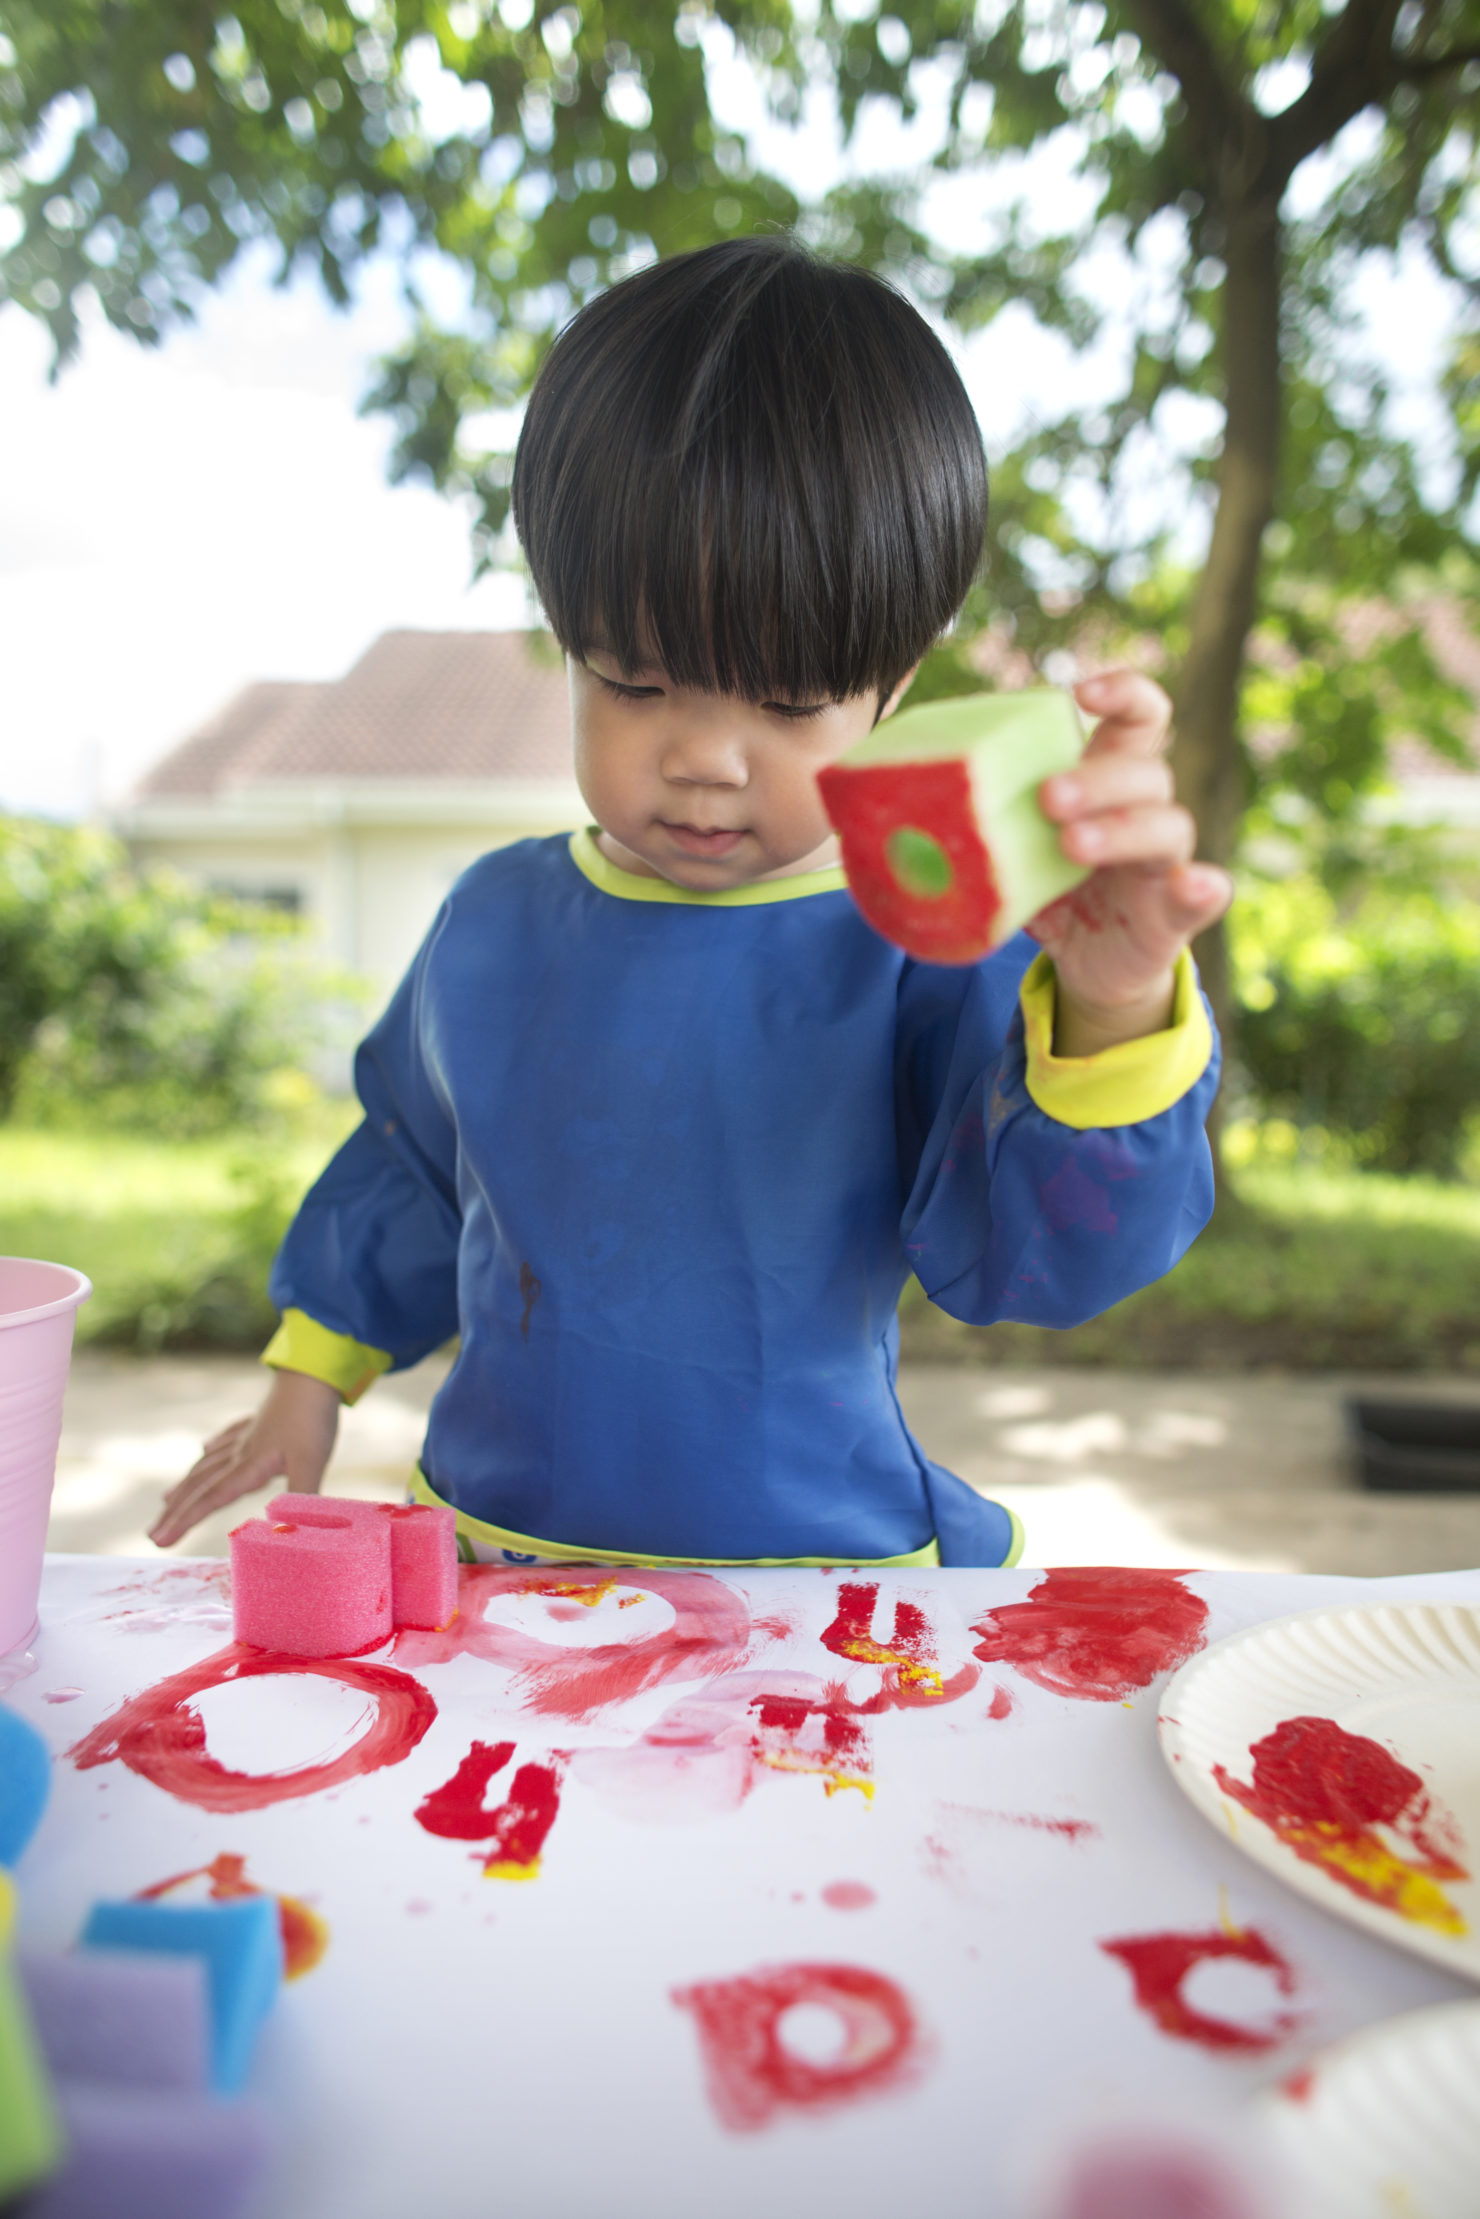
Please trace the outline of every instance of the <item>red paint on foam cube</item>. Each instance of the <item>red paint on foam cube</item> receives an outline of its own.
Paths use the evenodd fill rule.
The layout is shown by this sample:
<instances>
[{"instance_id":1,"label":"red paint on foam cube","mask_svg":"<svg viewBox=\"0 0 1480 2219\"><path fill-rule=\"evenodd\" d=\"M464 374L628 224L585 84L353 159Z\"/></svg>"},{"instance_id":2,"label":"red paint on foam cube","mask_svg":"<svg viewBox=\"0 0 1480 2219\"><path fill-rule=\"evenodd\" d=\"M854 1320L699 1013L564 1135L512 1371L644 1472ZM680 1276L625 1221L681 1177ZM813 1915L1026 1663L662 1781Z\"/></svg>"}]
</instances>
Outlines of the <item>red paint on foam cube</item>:
<instances>
[{"instance_id":1,"label":"red paint on foam cube","mask_svg":"<svg viewBox=\"0 0 1480 2219\"><path fill-rule=\"evenodd\" d=\"M980 830L971 778L964 759L944 758L858 765L835 764L819 773L818 783L829 819L837 831L850 890L867 920L885 937L923 960L947 964L974 961L990 949L1003 901L988 849ZM954 875L948 892L938 897L913 893L901 882L887 856L887 843L902 823L917 828L941 844Z\"/></svg>"},{"instance_id":2,"label":"red paint on foam cube","mask_svg":"<svg viewBox=\"0 0 1480 2219\"><path fill-rule=\"evenodd\" d=\"M292 1495L274 1504L291 1515L244 1523L230 1534L234 1631L239 1642L284 1654L318 1658L355 1654L386 1639L392 1630L390 1525L334 1514L335 1506Z\"/></svg>"},{"instance_id":3,"label":"red paint on foam cube","mask_svg":"<svg viewBox=\"0 0 1480 2219\"><path fill-rule=\"evenodd\" d=\"M411 1504L391 1504L339 1497L323 1498L289 1494L268 1503L266 1517L321 1523L347 1520L365 1523L390 1533L391 1613L393 1626L440 1631L457 1614L457 1550L455 1513L447 1507Z\"/></svg>"}]
</instances>

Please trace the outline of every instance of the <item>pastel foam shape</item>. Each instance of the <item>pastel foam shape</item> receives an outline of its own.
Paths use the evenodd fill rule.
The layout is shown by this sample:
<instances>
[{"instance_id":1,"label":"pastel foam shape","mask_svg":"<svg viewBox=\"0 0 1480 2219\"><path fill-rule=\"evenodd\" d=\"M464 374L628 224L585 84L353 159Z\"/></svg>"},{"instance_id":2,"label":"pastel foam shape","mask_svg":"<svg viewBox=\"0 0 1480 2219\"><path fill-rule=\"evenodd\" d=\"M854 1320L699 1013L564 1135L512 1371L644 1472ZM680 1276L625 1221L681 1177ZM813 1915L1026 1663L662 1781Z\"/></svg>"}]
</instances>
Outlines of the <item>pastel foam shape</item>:
<instances>
[{"instance_id":1,"label":"pastel foam shape","mask_svg":"<svg viewBox=\"0 0 1480 2219\"><path fill-rule=\"evenodd\" d=\"M234 1631L239 1641L279 1653L317 1658L350 1655L386 1640L393 1628L390 1522L365 1518L339 1504L293 1495L276 1501L289 1515L245 1522L230 1534Z\"/></svg>"},{"instance_id":2,"label":"pastel foam shape","mask_svg":"<svg viewBox=\"0 0 1480 2219\"><path fill-rule=\"evenodd\" d=\"M211 2040L210 2082L215 2091L228 2094L241 2087L247 2075L260 2026L274 2003L283 1979L282 1940L276 1899L266 1895L198 1905L166 1904L154 1901L101 1902L92 1908L80 1939L82 1946L194 1956L205 1960Z\"/></svg>"},{"instance_id":3,"label":"pastel foam shape","mask_svg":"<svg viewBox=\"0 0 1480 2219\"><path fill-rule=\"evenodd\" d=\"M0 1871L0 2203L5 2203L51 2173L61 2158L62 2146L58 2118L35 2030L16 1972L11 1947L15 1892L7 1875Z\"/></svg>"},{"instance_id":4,"label":"pastel foam shape","mask_svg":"<svg viewBox=\"0 0 1480 2219\"><path fill-rule=\"evenodd\" d=\"M1057 830L1044 818L1035 796L1042 779L1073 767L1084 747L1084 725L1071 695L1053 688L934 702L884 722L818 777L823 804L839 838L847 880L858 906L877 931L921 960L946 964L974 962L1012 936L1038 911L1082 882L1089 870L1062 855Z\"/></svg>"},{"instance_id":5,"label":"pastel foam shape","mask_svg":"<svg viewBox=\"0 0 1480 2219\"><path fill-rule=\"evenodd\" d=\"M249 2101L220 2102L206 2095L85 2080L59 2081L57 2090L69 2147L67 2163L25 2206L25 2219L237 2219L254 2197L272 2148L267 2114Z\"/></svg>"},{"instance_id":6,"label":"pastel foam shape","mask_svg":"<svg viewBox=\"0 0 1480 2219\"><path fill-rule=\"evenodd\" d=\"M204 1957L91 1947L68 1953L18 1952L18 1971L48 2068L58 2078L107 2081L118 2085L202 2093L209 2083L211 2042L208 1978Z\"/></svg>"},{"instance_id":7,"label":"pastel foam shape","mask_svg":"<svg viewBox=\"0 0 1480 2219\"><path fill-rule=\"evenodd\" d=\"M14 1866L35 1832L51 1789L51 1756L46 1744L33 1727L14 1710L0 1703L0 1866Z\"/></svg>"},{"instance_id":8,"label":"pastel foam shape","mask_svg":"<svg viewBox=\"0 0 1480 2219\"><path fill-rule=\"evenodd\" d=\"M324 1498L284 1495L267 1504L266 1520L326 1521L343 1516L388 1524L391 1540L392 1621L395 1627L441 1630L457 1615L458 1561L455 1512L442 1506L376 1502L355 1498Z\"/></svg>"}]
</instances>

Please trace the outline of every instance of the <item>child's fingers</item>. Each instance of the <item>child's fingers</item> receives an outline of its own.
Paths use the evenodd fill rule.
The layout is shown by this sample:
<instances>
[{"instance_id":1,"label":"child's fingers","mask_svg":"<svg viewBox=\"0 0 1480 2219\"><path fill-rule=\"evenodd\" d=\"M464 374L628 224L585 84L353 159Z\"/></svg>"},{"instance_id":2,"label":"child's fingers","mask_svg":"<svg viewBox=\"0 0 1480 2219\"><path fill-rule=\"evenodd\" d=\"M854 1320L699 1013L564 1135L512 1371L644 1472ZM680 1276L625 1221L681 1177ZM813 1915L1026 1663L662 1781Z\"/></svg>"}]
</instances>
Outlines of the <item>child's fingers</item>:
<instances>
[{"instance_id":1,"label":"child's fingers","mask_svg":"<svg viewBox=\"0 0 1480 2219\"><path fill-rule=\"evenodd\" d=\"M1175 798L1171 768L1163 758L1115 752L1094 758L1085 757L1074 771L1057 774L1043 781L1039 791L1040 806L1051 821L1062 823L1107 809L1127 807L1140 803L1169 803Z\"/></svg>"},{"instance_id":2,"label":"child's fingers","mask_svg":"<svg viewBox=\"0 0 1480 2219\"><path fill-rule=\"evenodd\" d=\"M1164 884L1164 897L1168 924L1189 940L1206 929L1227 911L1233 898L1234 881L1228 872L1214 865L1198 862L1184 865L1167 872Z\"/></svg>"},{"instance_id":3,"label":"child's fingers","mask_svg":"<svg viewBox=\"0 0 1480 2219\"><path fill-rule=\"evenodd\" d=\"M1060 846L1069 859L1098 866L1123 863L1187 864L1196 848L1196 826L1189 810L1170 803L1106 811L1065 824L1060 833Z\"/></svg>"},{"instance_id":4,"label":"child's fingers","mask_svg":"<svg viewBox=\"0 0 1480 2219\"><path fill-rule=\"evenodd\" d=\"M167 1494L159 1515L149 1530L149 1538L162 1548L170 1545L212 1511L267 1483L278 1473L279 1461L264 1453L245 1459L234 1453L207 1451L179 1484Z\"/></svg>"},{"instance_id":5,"label":"child's fingers","mask_svg":"<svg viewBox=\"0 0 1480 2219\"><path fill-rule=\"evenodd\" d=\"M1163 689L1143 673L1118 668L1083 682L1074 689L1076 701L1092 716L1100 720L1088 744L1087 753L1092 756L1119 751L1149 755L1160 754L1167 746L1171 721L1171 703Z\"/></svg>"}]
</instances>

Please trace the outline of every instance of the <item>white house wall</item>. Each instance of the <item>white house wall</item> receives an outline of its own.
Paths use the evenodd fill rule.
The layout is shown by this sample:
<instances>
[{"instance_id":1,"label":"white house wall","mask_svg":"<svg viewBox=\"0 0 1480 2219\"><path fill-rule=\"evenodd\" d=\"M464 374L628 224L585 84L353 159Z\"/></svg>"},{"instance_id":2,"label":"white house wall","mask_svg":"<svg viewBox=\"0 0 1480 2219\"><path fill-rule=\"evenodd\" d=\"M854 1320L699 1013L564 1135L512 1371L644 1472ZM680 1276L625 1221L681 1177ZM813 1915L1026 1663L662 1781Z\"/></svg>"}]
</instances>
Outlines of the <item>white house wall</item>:
<instances>
[{"instance_id":1,"label":"white house wall","mask_svg":"<svg viewBox=\"0 0 1480 2219\"><path fill-rule=\"evenodd\" d=\"M516 839L567 830L584 818L574 787L476 788L439 794L422 785L413 790L289 791L282 787L197 803L140 805L120 813L116 824L138 865L169 867L192 879L255 899L295 894L311 947L328 961L366 979L377 1007L404 972L451 884L479 855Z\"/></svg>"}]
</instances>

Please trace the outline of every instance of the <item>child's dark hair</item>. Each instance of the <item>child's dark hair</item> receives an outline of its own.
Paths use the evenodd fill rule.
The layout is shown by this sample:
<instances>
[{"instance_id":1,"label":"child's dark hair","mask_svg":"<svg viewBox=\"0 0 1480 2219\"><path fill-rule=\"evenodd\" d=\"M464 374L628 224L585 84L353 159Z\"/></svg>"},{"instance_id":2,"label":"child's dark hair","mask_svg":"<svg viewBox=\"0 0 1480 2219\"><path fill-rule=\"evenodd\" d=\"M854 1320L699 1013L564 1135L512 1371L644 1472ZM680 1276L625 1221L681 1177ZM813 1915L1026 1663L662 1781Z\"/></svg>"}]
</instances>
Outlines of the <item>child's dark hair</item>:
<instances>
[{"instance_id":1,"label":"child's dark hair","mask_svg":"<svg viewBox=\"0 0 1480 2219\"><path fill-rule=\"evenodd\" d=\"M534 384L514 466L513 512L536 587L560 644L578 657L599 644L629 670L654 657L675 683L756 700L886 696L957 613L979 562L988 498L981 438L970 403L946 350L906 299L869 273L820 260L788 236L731 241L656 264L591 301L557 339Z\"/></svg>"}]
</instances>

